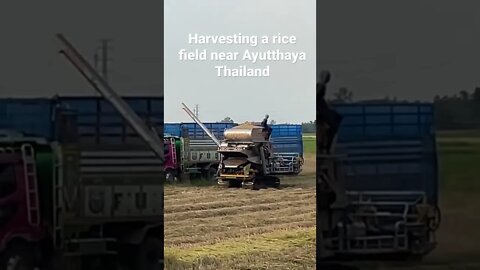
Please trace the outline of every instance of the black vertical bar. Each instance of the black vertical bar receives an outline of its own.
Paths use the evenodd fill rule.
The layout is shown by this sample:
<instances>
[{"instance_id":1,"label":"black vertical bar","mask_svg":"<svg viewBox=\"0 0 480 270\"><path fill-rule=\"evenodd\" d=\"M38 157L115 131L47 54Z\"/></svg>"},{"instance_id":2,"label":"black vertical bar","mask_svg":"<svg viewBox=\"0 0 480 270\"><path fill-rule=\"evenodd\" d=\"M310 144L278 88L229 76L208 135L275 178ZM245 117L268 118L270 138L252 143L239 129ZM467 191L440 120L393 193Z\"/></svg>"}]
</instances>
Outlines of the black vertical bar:
<instances>
[{"instance_id":1,"label":"black vertical bar","mask_svg":"<svg viewBox=\"0 0 480 270\"><path fill-rule=\"evenodd\" d=\"M152 99L147 99L145 100L147 107L146 114L145 118L147 123L149 123L150 127L150 128L155 130L155 132L156 134L158 130L156 126L153 121L152 116L152 109L151 105Z\"/></svg>"},{"instance_id":2,"label":"black vertical bar","mask_svg":"<svg viewBox=\"0 0 480 270\"><path fill-rule=\"evenodd\" d=\"M396 105L391 104L390 109L390 126L391 134L389 135L393 136L394 134L395 129L394 126L395 128L394 113L394 106Z\"/></svg>"},{"instance_id":3,"label":"black vertical bar","mask_svg":"<svg viewBox=\"0 0 480 270\"><path fill-rule=\"evenodd\" d=\"M164 27L164 5L162 4L159 12L160 16L160 21L159 19L160 27L161 32L157 33L162 36L162 41L159 49L161 53L161 62L159 66L160 71L158 75L162 84L162 89L160 89L163 102L164 102L164 90L163 86L164 80ZM163 245L165 243L164 238L164 214L163 216L164 208L164 200L162 199L162 214L160 219L161 221L161 232L163 241ZM161 248L161 255L162 261L160 269L164 269L164 248ZM160 120L162 124L161 130L162 130L161 136L161 140L163 143L164 135L163 131L164 129L164 118ZM165 174L162 180L162 183L165 183ZM164 110L164 104L161 109ZM161 116L164 117L164 112ZM164 198L164 193L161 197ZM162 186L162 193L164 190ZM155 32L151 34L156 34ZM164 160L164 157L161 158Z\"/></svg>"},{"instance_id":4,"label":"black vertical bar","mask_svg":"<svg viewBox=\"0 0 480 270\"><path fill-rule=\"evenodd\" d=\"M421 130L421 105L417 105L417 125L418 125L417 127L419 134L420 137L422 133Z\"/></svg>"},{"instance_id":5,"label":"black vertical bar","mask_svg":"<svg viewBox=\"0 0 480 270\"><path fill-rule=\"evenodd\" d=\"M363 134L362 135L365 139L366 135L366 130L367 126L366 115L366 107L364 104L362 107L362 112L363 120L362 118L363 123L362 130Z\"/></svg>"},{"instance_id":6,"label":"black vertical bar","mask_svg":"<svg viewBox=\"0 0 480 270\"><path fill-rule=\"evenodd\" d=\"M97 98L93 100L96 101L96 124L95 129L96 131L95 140L97 144L100 144L100 133L101 117L100 115L102 111L101 108L101 102L100 98Z\"/></svg>"},{"instance_id":7,"label":"black vertical bar","mask_svg":"<svg viewBox=\"0 0 480 270\"><path fill-rule=\"evenodd\" d=\"M318 114L319 108L317 103L315 103L316 111L316 117L315 121L316 125L315 130L316 128L316 150L317 148L316 155L316 195L317 193L316 200L316 236L316 261L317 269L319 269L319 261L321 257L321 253L320 250L322 245L321 241L322 237L319 237L322 233L319 216L319 206L320 202L319 193L320 195L319 176L320 174L318 170L319 166L318 150L319 146L318 122ZM315 73L317 77L319 73L320 65L319 56L321 52L318 49L318 44L322 44L321 43L320 37L316 29L316 41L317 46L316 51L316 56L317 54ZM319 10L319 1L315 1L316 7L316 28L318 30L319 22L319 16L318 18ZM316 101L318 100L317 93L316 94ZM314 87L316 88L316 84Z\"/></svg>"},{"instance_id":8,"label":"black vertical bar","mask_svg":"<svg viewBox=\"0 0 480 270\"><path fill-rule=\"evenodd\" d=\"M102 40L102 52L103 58L102 69L103 75L106 81L108 81L108 40Z\"/></svg>"},{"instance_id":9,"label":"black vertical bar","mask_svg":"<svg viewBox=\"0 0 480 270\"><path fill-rule=\"evenodd\" d=\"M118 114L121 118L122 119L121 124L122 132L121 137L121 141L122 143L126 143L128 135L127 134L127 126L128 124L123 117L122 118L120 114Z\"/></svg>"}]
</instances>

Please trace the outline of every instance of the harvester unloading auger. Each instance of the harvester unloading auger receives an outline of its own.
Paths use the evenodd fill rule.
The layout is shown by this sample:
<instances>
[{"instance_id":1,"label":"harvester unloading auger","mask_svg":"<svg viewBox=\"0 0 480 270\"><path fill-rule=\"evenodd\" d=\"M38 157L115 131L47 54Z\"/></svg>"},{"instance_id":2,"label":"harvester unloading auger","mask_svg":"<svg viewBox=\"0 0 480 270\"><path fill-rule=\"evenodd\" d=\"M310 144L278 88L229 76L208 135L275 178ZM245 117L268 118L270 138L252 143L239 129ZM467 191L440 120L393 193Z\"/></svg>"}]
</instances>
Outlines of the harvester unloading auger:
<instances>
[{"instance_id":1,"label":"harvester unloading auger","mask_svg":"<svg viewBox=\"0 0 480 270\"><path fill-rule=\"evenodd\" d=\"M224 138L221 142L212 134L186 105L182 103L185 111L206 133L218 146L218 151L221 155L219 166L217 173L218 184L227 187L243 187L255 189L263 186L276 188L280 186L280 179L274 175L274 170L275 158L272 151L272 145L270 141L271 129L267 124L268 114L261 124L251 123L247 122L224 131Z\"/></svg>"}]
</instances>

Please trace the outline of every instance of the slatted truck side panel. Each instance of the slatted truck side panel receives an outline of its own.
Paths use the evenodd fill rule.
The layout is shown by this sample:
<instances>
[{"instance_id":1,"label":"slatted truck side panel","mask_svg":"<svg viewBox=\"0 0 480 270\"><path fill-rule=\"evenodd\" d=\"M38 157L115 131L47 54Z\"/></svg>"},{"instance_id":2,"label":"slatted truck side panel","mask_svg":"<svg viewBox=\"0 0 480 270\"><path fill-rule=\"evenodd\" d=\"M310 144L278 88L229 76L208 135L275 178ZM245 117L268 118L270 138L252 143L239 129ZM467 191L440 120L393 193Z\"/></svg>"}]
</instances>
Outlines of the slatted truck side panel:
<instances>
[{"instance_id":1,"label":"slatted truck side panel","mask_svg":"<svg viewBox=\"0 0 480 270\"><path fill-rule=\"evenodd\" d=\"M334 107L344 118L339 131L336 152L347 156L344 161L346 187L350 205L345 219L339 225L337 236L333 242L332 248L340 255L400 253L423 255L431 251L436 245L435 234L439 222L438 195L437 156L433 119L433 106L429 104L406 104L402 103L382 104L338 104Z\"/></svg>"}]
</instances>

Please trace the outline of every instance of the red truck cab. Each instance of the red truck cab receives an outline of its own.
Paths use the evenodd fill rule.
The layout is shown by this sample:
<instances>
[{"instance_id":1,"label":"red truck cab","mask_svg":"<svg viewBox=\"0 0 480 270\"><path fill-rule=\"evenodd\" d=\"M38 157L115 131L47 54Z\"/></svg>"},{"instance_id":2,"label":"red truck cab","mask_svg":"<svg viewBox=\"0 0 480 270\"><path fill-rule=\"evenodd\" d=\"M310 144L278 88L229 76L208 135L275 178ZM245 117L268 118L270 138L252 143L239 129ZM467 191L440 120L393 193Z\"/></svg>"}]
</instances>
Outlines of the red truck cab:
<instances>
[{"instance_id":1,"label":"red truck cab","mask_svg":"<svg viewBox=\"0 0 480 270\"><path fill-rule=\"evenodd\" d=\"M28 261L34 259L26 254L33 250L29 243L37 243L44 238L45 232L40 217L40 210L38 196L38 190L36 184L35 167L35 163L29 163L27 158L31 158L26 151L31 151L33 148L27 145L16 149L8 147L0 147L0 243L1 265L2 269L16 269L20 263L29 263Z\"/></svg>"},{"instance_id":2,"label":"red truck cab","mask_svg":"<svg viewBox=\"0 0 480 270\"><path fill-rule=\"evenodd\" d=\"M164 137L164 167L166 174L166 180L171 183L176 182L181 176L182 171L181 164L180 159L181 161L181 153L177 153L176 142L175 137Z\"/></svg>"}]
</instances>

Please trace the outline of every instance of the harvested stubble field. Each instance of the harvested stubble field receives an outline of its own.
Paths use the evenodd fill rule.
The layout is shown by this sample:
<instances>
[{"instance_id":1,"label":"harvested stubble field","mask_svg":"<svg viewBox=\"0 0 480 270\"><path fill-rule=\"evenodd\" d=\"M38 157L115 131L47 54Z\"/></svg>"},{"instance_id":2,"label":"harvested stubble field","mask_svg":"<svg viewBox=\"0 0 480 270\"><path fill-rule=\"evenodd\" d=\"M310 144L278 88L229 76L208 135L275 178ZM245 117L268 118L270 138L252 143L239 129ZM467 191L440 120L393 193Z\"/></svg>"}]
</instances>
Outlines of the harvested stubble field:
<instances>
[{"instance_id":1,"label":"harvested stubble field","mask_svg":"<svg viewBox=\"0 0 480 270\"><path fill-rule=\"evenodd\" d=\"M308 189L291 187L280 190L271 189L256 191L238 189L223 190L219 188L195 188L175 187L168 190L165 195L165 241L167 262L171 263L170 267L182 265L204 265L205 269L251 269L255 265L257 269L266 269L257 264L264 264L269 263L272 269L289 269L286 264L291 266L307 267L314 264L315 214L315 193L313 188ZM279 264L283 264L284 268L279 268ZM287 263L283 260L292 260Z\"/></svg>"},{"instance_id":2,"label":"harvested stubble field","mask_svg":"<svg viewBox=\"0 0 480 270\"><path fill-rule=\"evenodd\" d=\"M281 189L264 189L256 191L243 189L231 189L212 186L166 186L165 191L165 269L315 269L315 199L314 154L308 152L303 172L299 176L283 178Z\"/></svg>"},{"instance_id":3,"label":"harvested stubble field","mask_svg":"<svg viewBox=\"0 0 480 270\"><path fill-rule=\"evenodd\" d=\"M362 270L404 270L408 269L417 270L480 270L480 148L480 131L450 131L446 132L438 132L437 136L439 156L440 190L440 206L442 213L442 223L437 234L438 247L420 262L371 262L353 263Z\"/></svg>"},{"instance_id":4,"label":"harvested stubble field","mask_svg":"<svg viewBox=\"0 0 480 270\"><path fill-rule=\"evenodd\" d=\"M256 192L244 190L225 190L212 187L166 187L165 207L166 269L315 269L315 244L314 135L304 139L304 148L308 154L302 175L288 179L281 179L286 186L283 190L264 190ZM480 136L480 130L469 132L439 132L438 137L440 176L440 204L442 212L442 224L437 235L438 247L421 262L382 262L380 257L376 262L354 262L350 264L362 270L464 270L480 270Z\"/></svg>"}]
</instances>

